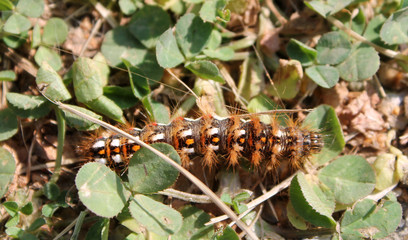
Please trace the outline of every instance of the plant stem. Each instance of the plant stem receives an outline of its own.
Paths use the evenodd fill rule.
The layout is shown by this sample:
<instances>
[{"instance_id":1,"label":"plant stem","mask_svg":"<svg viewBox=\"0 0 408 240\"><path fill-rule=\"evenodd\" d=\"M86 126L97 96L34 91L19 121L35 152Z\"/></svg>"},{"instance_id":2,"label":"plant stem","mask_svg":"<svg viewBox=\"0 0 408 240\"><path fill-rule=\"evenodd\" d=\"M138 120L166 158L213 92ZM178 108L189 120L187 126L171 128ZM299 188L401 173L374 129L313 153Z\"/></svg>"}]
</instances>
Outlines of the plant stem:
<instances>
[{"instance_id":1,"label":"plant stem","mask_svg":"<svg viewBox=\"0 0 408 240\"><path fill-rule=\"evenodd\" d=\"M62 157L63 150L65 139L66 128L65 121L62 110L61 110L57 107L54 108L57 120L58 126L58 139L57 152L57 156L55 161L55 165L54 172L51 178L50 182L56 183L59 177L61 169Z\"/></svg>"}]
</instances>

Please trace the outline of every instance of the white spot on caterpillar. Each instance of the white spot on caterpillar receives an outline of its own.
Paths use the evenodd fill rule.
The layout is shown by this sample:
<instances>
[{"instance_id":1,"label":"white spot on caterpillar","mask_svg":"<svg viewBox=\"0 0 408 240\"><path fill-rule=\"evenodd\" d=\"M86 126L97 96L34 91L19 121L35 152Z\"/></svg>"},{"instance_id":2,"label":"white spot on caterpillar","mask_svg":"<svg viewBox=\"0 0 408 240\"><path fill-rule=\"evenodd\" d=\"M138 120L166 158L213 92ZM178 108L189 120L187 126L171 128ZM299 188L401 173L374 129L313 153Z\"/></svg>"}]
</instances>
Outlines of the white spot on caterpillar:
<instances>
[{"instance_id":1,"label":"white spot on caterpillar","mask_svg":"<svg viewBox=\"0 0 408 240\"><path fill-rule=\"evenodd\" d=\"M217 151L219 150L219 146L217 146L210 144L209 146L212 150Z\"/></svg>"},{"instance_id":2,"label":"white spot on caterpillar","mask_svg":"<svg viewBox=\"0 0 408 240\"><path fill-rule=\"evenodd\" d=\"M194 133L192 133L192 129L188 129L188 130L181 132L181 137L183 138L189 136L190 136Z\"/></svg>"},{"instance_id":3,"label":"white spot on caterpillar","mask_svg":"<svg viewBox=\"0 0 408 240\"><path fill-rule=\"evenodd\" d=\"M240 130L239 132L239 136L245 135L246 131L244 130Z\"/></svg>"},{"instance_id":4,"label":"white spot on caterpillar","mask_svg":"<svg viewBox=\"0 0 408 240\"><path fill-rule=\"evenodd\" d=\"M112 156L112 160L116 163L118 163L122 162L122 158L120 154L116 154Z\"/></svg>"},{"instance_id":5,"label":"white spot on caterpillar","mask_svg":"<svg viewBox=\"0 0 408 240\"><path fill-rule=\"evenodd\" d=\"M152 136L152 140L150 141L154 142L159 140L163 140L165 136L164 133L160 133Z\"/></svg>"},{"instance_id":6,"label":"white spot on caterpillar","mask_svg":"<svg viewBox=\"0 0 408 240\"><path fill-rule=\"evenodd\" d=\"M107 164L107 159L105 158L96 158L95 161L105 165Z\"/></svg>"},{"instance_id":7,"label":"white spot on caterpillar","mask_svg":"<svg viewBox=\"0 0 408 240\"><path fill-rule=\"evenodd\" d=\"M110 144L111 147L119 147L120 145L120 139L116 138L112 140Z\"/></svg>"},{"instance_id":8,"label":"white spot on caterpillar","mask_svg":"<svg viewBox=\"0 0 408 240\"><path fill-rule=\"evenodd\" d=\"M211 136L219 133L219 128L211 128L208 130L209 134L210 136L211 134Z\"/></svg>"},{"instance_id":9,"label":"white spot on caterpillar","mask_svg":"<svg viewBox=\"0 0 408 240\"><path fill-rule=\"evenodd\" d=\"M191 154L195 153L194 148L182 148L182 152L186 153Z\"/></svg>"},{"instance_id":10,"label":"white spot on caterpillar","mask_svg":"<svg viewBox=\"0 0 408 240\"><path fill-rule=\"evenodd\" d=\"M93 144L92 148L97 149L106 147L105 146L105 141L103 140L99 140Z\"/></svg>"}]
</instances>

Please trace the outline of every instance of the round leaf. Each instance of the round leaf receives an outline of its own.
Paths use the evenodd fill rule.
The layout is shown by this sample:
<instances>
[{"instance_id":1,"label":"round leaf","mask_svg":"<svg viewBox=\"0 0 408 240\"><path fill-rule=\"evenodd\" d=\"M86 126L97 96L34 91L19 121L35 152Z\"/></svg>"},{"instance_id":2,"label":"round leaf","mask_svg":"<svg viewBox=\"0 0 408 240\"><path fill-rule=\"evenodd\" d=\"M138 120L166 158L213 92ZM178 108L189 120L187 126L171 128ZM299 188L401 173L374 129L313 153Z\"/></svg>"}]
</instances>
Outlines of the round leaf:
<instances>
[{"instance_id":1,"label":"round leaf","mask_svg":"<svg viewBox=\"0 0 408 240\"><path fill-rule=\"evenodd\" d=\"M317 59L319 63L324 64L336 64L340 63L345 60L350 53L351 45L347 38L339 32L331 32L325 34L320 38L318 43L316 47L317 53Z\"/></svg>"},{"instance_id":2,"label":"round leaf","mask_svg":"<svg viewBox=\"0 0 408 240\"><path fill-rule=\"evenodd\" d=\"M214 233L214 229L212 225L206 226L204 224L210 221L210 217L207 213L200 209L193 206L186 206L179 211L183 217L183 224L181 229L176 234L172 236L172 240L196 239L211 239Z\"/></svg>"},{"instance_id":3,"label":"round leaf","mask_svg":"<svg viewBox=\"0 0 408 240\"><path fill-rule=\"evenodd\" d=\"M26 118L34 118L36 119L44 116L49 113L50 109L50 105L48 101L44 97L40 96L35 96L27 95L16 93L7 93L6 97L8 102L9 108L12 109L15 114L21 117Z\"/></svg>"},{"instance_id":4,"label":"round leaf","mask_svg":"<svg viewBox=\"0 0 408 240\"><path fill-rule=\"evenodd\" d=\"M19 34L28 30L31 26L31 24L29 20L24 16L18 13L14 12L7 20L5 24L4 25L4 31L14 34Z\"/></svg>"},{"instance_id":5,"label":"round leaf","mask_svg":"<svg viewBox=\"0 0 408 240\"><path fill-rule=\"evenodd\" d=\"M145 47L149 49L155 46L158 39L161 34L169 28L171 23L170 16L161 7L149 5L145 5L145 6L134 14L130 22L128 27L130 33L142 43Z\"/></svg>"},{"instance_id":6,"label":"round leaf","mask_svg":"<svg viewBox=\"0 0 408 240\"><path fill-rule=\"evenodd\" d=\"M286 48L286 50L290 58L293 59L298 60L302 65L303 66L309 66L313 64L316 58L317 54L316 50L295 39L291 39L288 44Z\"/></svg>"},{"instance_id":7,"label":"round leaf","mask_svg":"<svg viewBox=\"0 0 408 240\"><path fill-rule=\"evenodd\" d=\"M156 57L158 62L161 67L166 68L170 68L175 67L184 61L184 58L178 47L176 40L176 39L173 34L172 29L170 28L161 35L156 45Z\"/></svg>"},{"instance_id":8,"label":"round leaf","mask_svg":"<svg viewBox=\"0 0 408 240\"><path fill-rule=\"evenodd\" d=\"M122 64L122 59L126 59L133 64L142 62L144 58L147 53L147 49L136 39L131 35L126 27L119 26L106 33L104 40L101 47L101 51L107 60L110 65L118 66L118 65Z\"/></svg>"},{"instance_id":9,"label":"round leaf","mask_svg":"<svg viewBox=\"0 0 408 240\"><path fill-rule=\"evenodd\" d=\"M330 88L336 85L339 79L339 73L337 69L333 67L329 66L314 66L307 68L305 71L309 78L310 78L317 84L322 87L326 88Z\"/></svg>"},{"instance_id":10,"label":"round leaf","mask_svg":"<svg viewBox=\"0 0 408 240\"><path fill-rule=\"evenodd\" d=\"M100 97L90 102L87 102L86 105L93 110L99 113L103 114L112 119L119 122L125 123L126 121L123 117L123 112L121 108L114 102L102 94Z\"/></svg>"},{"instance_id":11,"label":"round leaf","mask_svg":"<svg viewBox=\"0 0 408 240\"><path fill-rule=\"evenodd\" d=\"M345 212L341 222L340 229L343 239L377 239L384 238L396 230L401 221L402 215L402 209L400 204L394 200L386 200L376 205L374 201L369 199L365 199L356 203L351 210L350 208Z\"/></svg>"},{"instance_id":12,"label":"round leaf","mask_svg":"<svg viewBox=\"0 0 408 240\"><path fill-rule=\"evenodd\" d=\"M10 138L17 133L18 129L18 124L17 117L14 113L10 108L6 108L2 110L0 110L0 117L1 121L0 128L0 141L2 141Z\"/></svg>"},{"instance_id":13,"label":"round leaf","mask_svg":"<svg viewBox=\"0 0 408 240\"><path fill-rule=\"evenodd\" d=\"M56 71L58 71L62 66L62 62L60 57L56 52L51 49L46 47L40 46L37 51L34 57L34 58L36 62L39 66L42 66L44 62L46 62Z\"/></svg>"},{"instance_id":14,"label":"round leaf","mask_svg":"<svg viewBox=\"0 0 408 240\"><path fill-rule=\"evenodd\" d=\"M293 179L291 183L289 191L290 195L290 200L293 207L299 215L309 222L317 226L329 228L333 228L336 224L335 220L331 216L334 210L335 204L334 200L330 194L330 192L323 192L318 186L310 184L303 173L298 173Z\"/></svg>"},{"instance_id":15,"label":"round leaf","mask_svg":"<svg viewBox=\"0 0 408 240\"><path fill-rule=\"evenodd\" d=\"M382 40L387 43L390 44L401 44L408 43L408 8L404 8L394 13L389 17L381 28L380 35Z\"/></svg>"},{"instance_id":16,"label":"round leaf","mask_svg":"<svg viewBox=\"0 0 408 240\"><path fill-rule=\"evenodd\" d=\"M100 73L97 66L94 61L88 58L81 57L77 59L73 65L73 81L75 94L79 102L86 103L90 102L99 98L103 93L102 85L104 81L101 78Z\"/></svg>"},{"instance_id":17,"label":"round leaf","mask_svg":"<svg viewBox=\"0 0 408 240\"><path fill-rule=\"evenodd\" d=\"M320 165L321 165L332 159L342 152L345 145L345 141L340 123L334 110L331 106L325 105L321 105L312 111L305 119L301 125L307 129L311 129L320 130L323 136L324 147L320 153L315 155L313 159Z\"/></svg>"},{"instance_id":18,"label":"round leaf","mask_svg":"<svg viewBox=\"0 0 408 240\"><path fill-rule=\"evenodd\" d=\"M325 185L329 187L334 194L336 201L343 204L350 204L366 196L372 192L375 186L376 177L373 170L369 163L361 156L342 156L325 167L321 171L319 174L319 178Z\"/></svg>"},{"instance_id":19,"label":"round leaf","mask_svg":"<svg viewBox=\"0 0 408 240\"><path fill-rule=\"evenodd\" d=\"M75 181L78 192L79 198L87 208L96 214L103 217L110 218L116 216L122 209L130 196L130 192L125 189L119 177L106 166L96 162L92 162L85 165L80 169L76 177Z\"/></svg>"},{"instance_id":20,"label":"round leaf","mask_svg":"<svg viewBox=\"0 0 408 240\"><path fill-rule=\"evenodd\" d=\"M133 199L130 201L129 208L132 217L148 230L152 232L162 236L166 236L174 234L178 232L183 224L183 220L181 214L175 210L146 196L142 195L135 195Z\"/></svg>"},{"instance_id":21,"label":"round leaf","mask_svg":"<svg viewBox=\"0 0 408 240\"><path fill-rule=\"evenodd\" d=\"M207 22L205 24L200 17L196 16L190 13L181 17L178 21L176 25L176 36L177 42L187 59L189 59L195 56L201 52L205 47L209 39L211 34L212 28L211 24Z\"/></svg>"},{"instance_id":22,"label":"round leaf","mask_svg":"<svg viewBox=\"0 0 408 240\"><path fill-rule=\"evenodd\" d=\"M354 81L363 80L372 77L378 70L380 65L380 61L378 53L372 47L367 45L361 44L361 45L354 47L347 59L336 67L340 73L340 77L348 81Z\"/></svg>"},{"instance_id":23,"label":"round leaf","mask_svg":"<svg viewBox=\"0 0 408 240\"><path fill-rule=\"evenodd\" d=\"M65 86L61 78L58 74L47 62L43 62L42 66L40 68L37 73L36 80L36 82L40 89L42 89L42 87L45 87L44 94L48 97L54 100L61 101L65 101L71 98L71 96L69 92Z\"/></svg>"},{"instance_id":24,"label":"round leaf","mask_svg":"<svg viewBox=\"0 0 408 240\"><path fill-rule=\"evenodd\" d=\"M63 43L68 35L68 27L66 23L62 19L58 18L53 18L49 19L44 27L43 32L42 39L44 43L51 45L59 45Z\"/></svg>"},{"instance_id":25,"label":"round leaf","mask_svg":"<svg viewBox=\"0 0 408 240\"><path fill-rule=\"evenodd\" d=\"M44 8L44 1L42 0L20 0L17 5L16 7L18 12L26 16L36 18L40 17L42 15Z\"/></svg>"},{"instance_id":26,"label":"round leaf","mask_svg":"<svg viewBox=\"0 0 408 240\"><path fill-rule=\"evenodd\" d=\"M142 148L134 154L129 163L129 170L128 176L129 180L129 184L132 190L141 193L153 193L170 187L176 180L179 174L179 172L173 167L148 149ZM180 164L180 157L173 147L167 144L161 143L153 144L151 146L163 153L175 161Z\"/></svg>"},{"instance_id":27,"label":"round leaf","mask_svg":"<svg viewBox=\"0 0 408 240\"><path fill-rule=\"evenodd\" d=\"M14 174L16 167L15 160L12 154L4 148L0 147L0 197L4 197L2 196L7 192L8 186L11 182L13 180Z\"/></svg>"},{"instance_id":28,"label":"round leaf","mask_svg":"<svg viewBox=\"0 0 408 240\"><path fill-rule=\"evenodd\" d=\"M203 79L210 79L221 83L225 83L225 81L221 75L221 74L217 66L213 63L209 61L203 60L201 61L189 62L184 66L192 72L199 77Z\"/></svg>"}]
</instances>

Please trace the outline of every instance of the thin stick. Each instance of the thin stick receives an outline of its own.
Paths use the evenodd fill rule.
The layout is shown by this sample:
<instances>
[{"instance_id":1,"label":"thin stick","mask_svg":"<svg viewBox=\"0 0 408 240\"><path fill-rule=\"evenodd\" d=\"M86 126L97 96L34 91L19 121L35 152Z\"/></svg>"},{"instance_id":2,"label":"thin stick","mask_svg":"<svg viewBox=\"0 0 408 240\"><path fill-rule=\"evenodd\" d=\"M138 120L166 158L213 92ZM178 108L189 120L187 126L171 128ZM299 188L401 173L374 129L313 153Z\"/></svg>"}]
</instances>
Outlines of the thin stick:
<instances>
[{"instance_id":1,"label":"thin stick","mask_svg":"<svg viewBox=\"0 0 408 240\"><path fill-rule=\"evenodd\" d=\"M196 177L181 166L169 158L164 154L157 150L153 148L149 145L129 134L120 129L113 126L100 120L87 115L60 102L56 101L51 101L63 110L67 111L101 126L118 134L135 142L139 145L148 149L164 160L178 170L200 189L203 193L207 195L212 201L215 204L231 219L236 222L239 228L247 233L250 238L255 240L259 239L256 235L246 224L239 220L236 214L210 189Z\"/></svg>"}]
</instances>

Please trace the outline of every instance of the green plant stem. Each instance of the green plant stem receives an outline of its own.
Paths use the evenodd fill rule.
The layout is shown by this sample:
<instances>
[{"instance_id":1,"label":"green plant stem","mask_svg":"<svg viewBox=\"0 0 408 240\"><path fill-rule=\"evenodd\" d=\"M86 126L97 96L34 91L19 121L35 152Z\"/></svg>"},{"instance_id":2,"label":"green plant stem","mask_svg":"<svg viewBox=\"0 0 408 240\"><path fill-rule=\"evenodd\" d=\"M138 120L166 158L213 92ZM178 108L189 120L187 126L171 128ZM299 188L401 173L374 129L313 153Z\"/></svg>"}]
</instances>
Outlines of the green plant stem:
<instances>
[{"instance_id":1,"label":"green plant stem","mask_svg":"<svg viewBox=\"0 0 408 240\"><path fill-rule=\"evenodd\" d=\"M74 231L70 239L72 240L76 240L77 239L82 226L84 220L86 215L88 214L88 212L86 209L85 211L81 211L81 212L77 219L76 218L76 222L75 226Z\"/></svg>"},{"instance_id":2,"label":"green plant stem","mask_svg":"<svg viewBox=\"0 0 408 240\"><path fill-rule=\"evenodd\" d=\"M50 182L52 182L56 183L59 177L61 169L62 157L63 150L65 139L66 128L65 119L63 115L63 111L56 107L54 108L57 120L58 128L58 139L57 152L57 156L55 161L55 165L54 172L51 178Z\"/></svg>"}]
</instances>

